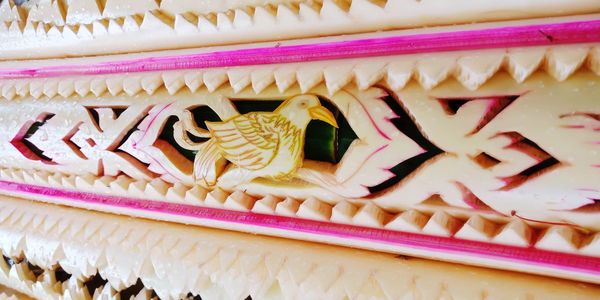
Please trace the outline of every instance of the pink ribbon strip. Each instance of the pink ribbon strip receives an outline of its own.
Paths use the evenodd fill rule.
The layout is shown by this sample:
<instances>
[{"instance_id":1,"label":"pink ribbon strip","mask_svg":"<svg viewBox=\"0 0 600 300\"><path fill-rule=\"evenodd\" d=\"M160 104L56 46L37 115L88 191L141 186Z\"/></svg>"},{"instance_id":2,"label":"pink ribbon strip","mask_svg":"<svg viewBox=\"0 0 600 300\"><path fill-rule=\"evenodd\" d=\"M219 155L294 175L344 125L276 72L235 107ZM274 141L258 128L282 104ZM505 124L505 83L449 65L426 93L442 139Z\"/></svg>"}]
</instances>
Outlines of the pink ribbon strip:
<instances>
[{"instance_id":1,"label":"pink ribbon strip","mask_svg":"<svg viewBox=\"0 0 600 300\"><path fill-rule=\"evenodd\" d=\"M394 55L451 51L514 47L521 47L600 42L600 20L585 21L530 25L421 34L311 44L267 47L173 56L156 57L106 62L88 65L71 65L30 68L0 69L0 78L34 78L81 75L95 75L119 73L211 68L301 62Z\"/></svg>"},{"instance_id":2,"label":"pink ribbon strip","mask_svg":"<svg viewBox=\"0 0 600 300\"><path fill-rule=\"evenodd\" d=\"M299 232L356 240L373 242L438 252L443 252L484 258L490 260L514 262L573 272L583 273L600 277L600 257L596 257L542 250L530 247L526 248L446 237L355 226L287 217L229 210L150 200L143 200L126 197L110 196L78 191L52 188L4 181L0 181L0 190L49 198L94 204L99 204L137 210L209 220L219 221Z\"/></svg>"}]
</instances>

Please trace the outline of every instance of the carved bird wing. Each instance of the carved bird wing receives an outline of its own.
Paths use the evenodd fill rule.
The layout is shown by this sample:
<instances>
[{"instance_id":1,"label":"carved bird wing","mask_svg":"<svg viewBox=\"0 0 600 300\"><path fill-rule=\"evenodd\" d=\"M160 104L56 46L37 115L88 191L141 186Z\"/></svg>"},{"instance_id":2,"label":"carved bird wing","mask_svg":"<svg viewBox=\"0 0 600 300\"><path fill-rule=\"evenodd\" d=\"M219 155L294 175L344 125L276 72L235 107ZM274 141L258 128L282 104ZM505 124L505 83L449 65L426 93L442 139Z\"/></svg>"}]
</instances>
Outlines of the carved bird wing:
<instances>
[{"instance_id":1,"label":"carved bird wing","mask_svg":"<svg viewBox=\"0 0 600 300\"><path fill-rule=\"evenodd\" d=\"M267 166L275 156L279 145L279 135L274 125L281 116L273 113L259 112L254 112L243 115L237 116L225 122L206 122L208 128L222 154L226 159L240 167L250 170L258 170Z\"/></svg>"}]
</instances>

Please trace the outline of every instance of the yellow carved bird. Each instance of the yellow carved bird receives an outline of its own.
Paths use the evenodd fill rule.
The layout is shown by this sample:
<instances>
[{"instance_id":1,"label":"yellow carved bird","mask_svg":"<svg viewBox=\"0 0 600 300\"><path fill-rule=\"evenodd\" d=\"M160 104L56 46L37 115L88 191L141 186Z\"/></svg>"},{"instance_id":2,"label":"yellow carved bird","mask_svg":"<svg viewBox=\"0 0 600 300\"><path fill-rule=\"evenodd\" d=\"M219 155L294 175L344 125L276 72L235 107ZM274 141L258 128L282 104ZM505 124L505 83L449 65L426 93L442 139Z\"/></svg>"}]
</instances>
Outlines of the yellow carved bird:
<instances>
[{"instance_id":1,"label":"yellow carved bird","mask_svg":"<svg viewBox=\"0 0 600 300\"><path fill-rule=\"evenodd\" d=\"M211 138L205 142L195 158L194 167L194 174L196 182L208 187L215 185L218 177L228 161L234 164L241 169L245 175L244 182L259 177L283 180L291 179L296 171L302 166L304 144L306 129L310 121L314 119L321 120L337 128L337 123L332 113L323 106L315 95L299 95L286 100L273 112L253 112L236 116L222 122L206 122Z\"/></svg>"}]
</instances>

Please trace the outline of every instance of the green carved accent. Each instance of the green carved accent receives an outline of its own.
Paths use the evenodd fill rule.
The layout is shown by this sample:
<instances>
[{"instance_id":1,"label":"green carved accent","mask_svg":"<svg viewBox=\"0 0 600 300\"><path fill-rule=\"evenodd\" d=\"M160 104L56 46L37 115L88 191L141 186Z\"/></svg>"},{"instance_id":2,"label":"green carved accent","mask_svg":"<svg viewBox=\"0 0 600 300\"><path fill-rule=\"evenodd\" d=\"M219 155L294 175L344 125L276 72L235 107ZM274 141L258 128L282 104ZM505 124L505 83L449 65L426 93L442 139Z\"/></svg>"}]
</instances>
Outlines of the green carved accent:
<instances>
[{"instance_id":1,"label":"green carved accent","mask_svg":"<svg viewBox=\"0 0 600 300\"><path fill-rule=\"evenodd\" d=\"M325 98L319 96L320 104L332 112L336 119L339 129L319 120L313 120L308 124L305 140L304 153L306 159L336 163L341 159L350 145L357 137L348 122L338 108ZM258 101L252 100L234 100L234 104L241 115L253 111L273 111L284 101L278 100L262 100Z\"/></svg>"}]
</instances>

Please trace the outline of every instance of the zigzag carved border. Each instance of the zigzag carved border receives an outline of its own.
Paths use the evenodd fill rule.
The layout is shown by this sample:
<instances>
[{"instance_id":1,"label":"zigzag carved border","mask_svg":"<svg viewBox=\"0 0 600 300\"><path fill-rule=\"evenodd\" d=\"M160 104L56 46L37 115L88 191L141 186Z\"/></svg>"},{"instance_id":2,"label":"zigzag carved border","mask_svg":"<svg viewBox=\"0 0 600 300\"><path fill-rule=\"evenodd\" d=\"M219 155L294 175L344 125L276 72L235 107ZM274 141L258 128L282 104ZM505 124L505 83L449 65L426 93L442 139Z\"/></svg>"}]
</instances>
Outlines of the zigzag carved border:
<instances>
[{"instance_id":1,"label":"zigzag carved border","mask_svg":"<svg viewBox=\"0 0 600 300\"><path fill-rule=\"evenodd\" d=\"M28 57L61 56L66 53L78 55L103 54L107 47L97 47L109 40L121 39L130 43L117 43L110 46L110 53L117 53L204 46L228 43L254 42L272 40L274 36L283 39L372 31L384 29L491 21L580 14L598 12L598 4L592 0L581 0L576 3L565 1L556 1L552 4L539 0L505 6L492 0L479 1L477 7L472 7L469 1L448 4L446 9L438 9L439 3L398 0L369 0L279 1L264 3L254 1L250 7L245 7L243 1L219 6L203 3L200 8L177 1L142 1L134 7L115 1L83 1L74 4L61 0L52 0L25 6L17 6L7 0L0 7L0 38L3 42L0 55L5 58L19 58L29 49ZM43 46L45 51L34 51ZM79 10L85 10L86 14L82 15ZM9 43L16 40L20 43Z\"/></svg>"},{"instance_id":2,"label":"zigzag carved border","mask_svg":"<svg viewBox=\"0 0 600 300\"><path fill-rule=\"evenodd\" d=\"M343 203L331 208L313 198L291 207L276 209L270 215L268 211L252 209L259 207L250 197L237 192L229 196L224 192L214 191L202 202L203 206L98 194L73 190L44 187L30 184L0 181L0 189L3 193L56 203L120 212L125 208L131 215L148 216L164 220L188 223L272 235L281 235L345 245L350 245L404 254L431 257L453 261L469 260L475 264L563 277L600 283L600 257L583 253L597 253L600 246L600 234L592 234L586 238L581 252L568 253L561 252L580 244L583 238L582 234L567 226L554 226L543 230L535 229L515 220L502 226L496 225L496 230L490 230L493 223L475 215L465 223L442 212L437 213L430 217L415 211L406 212L388 220L385 228L378 228L368 221L377 219L380 210L372 205L365 205L355 214L356 225L330 223L329 220L336 222L333 211L338 208L337 216L348 212L341 211ZM529 239L533 246L500 244L507 240L513 243L520 239ZM290 213L304 219L289 218ZM290 201L282 201L283 206ZM268 205L264 199L262 205Z\"/></svg>"},{"instance_id":3,"label":"zigzag carved border","mask_svg":"<svg viewBox=\"0 0 600 300\"><path fill-rule=\"evenodd\" d=\"M418 55L391 56L321 61L315 62L256 65L251 66L165 71L141 71L149 68L137 66L137 62L131 66L141 72L133 74L119 73L104 75L84 75L88 67L78 66L53 67L34 69L0 69L0 90L0 96L6 100L31 97L38 99L55 97L123 95L134 96L140 94L152 95L164 88L171 95L175 95L185 87L192 93L204 88L211 92L227 85L236 93L250 87L257 94L274 84L282 94L297 84L303 93L308 92L321 83L325 84L330 96L354 82L362 91L381 82L397 92L413 80L429 91L447 80L455 79L469 90L476 90L500 72L505 71L518 83L522 83L536 72L546 72L558 81L564 81L579 71L589 70L600 76L600 47L594 44L560 46L500 49L439 53L433 58L428 54ZM95 66L101 72L111 72L110 63ZM82 73L79 77L72 74ZM30 76L34 78L17 78Z\"/></svg>"},{"instance_id":4,"label":"zigzag carved border","mask_svg":"<svg viewBox=\"0 0 600 300\"><path fill-rule=\"evenodd\" d=\"M452 51L518 47L547 46L570 44L595 43L600 42L600 20L512 26L447 32L423 33L386 37L320 43L264 47L218 51L185 55L142 58L91 64L31 67L20 69L0 69L0 78L30 78L85 75L105 75L109 74L208 68L304 62L341 59Z\"/></svg>"},{"instance_id":5,"label":"zigzag carved border","mask_svg":"<svg viewBox=\"0 0 600 300\"><path fill-rule=\"evenodd\" d=\"M0 258L0 283L10 285L19 291L40 299L125 299L137 295L135 299L149 299L156 295L164 299L179 299L188 295L199 295L206 299L244 299L249 295L254 299L264 299L270 296L276 299L296 299L300 296L318 299L419 299L517 299L523 297L534 299L596 299L598 287L591 285L535 276L429 261L386 254L249 235L202 228L155 222L97 213L35 203L4 196L0 204L0 247L5 257Z\"/></svg>"}]
</instances>

